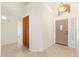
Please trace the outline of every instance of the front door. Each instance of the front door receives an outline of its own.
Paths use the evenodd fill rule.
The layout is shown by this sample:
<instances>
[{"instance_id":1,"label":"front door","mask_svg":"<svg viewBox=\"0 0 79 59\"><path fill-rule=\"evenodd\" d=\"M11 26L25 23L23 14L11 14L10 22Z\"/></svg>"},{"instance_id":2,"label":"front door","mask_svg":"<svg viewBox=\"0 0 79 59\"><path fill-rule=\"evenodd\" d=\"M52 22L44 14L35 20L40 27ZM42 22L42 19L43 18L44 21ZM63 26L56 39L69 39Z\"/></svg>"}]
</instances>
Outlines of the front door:
<instances>
[{"instance_id":1,"label":"front door","mask_svg":"<svg viewBox=\"0 0 79 59\"><path fill-rule=\"evenodd\" d=\"M68 20L66 19L62 19L64 20L57 20L56 23L56 43L66 45L68 45Z\"/></svg>"}]
</instances>

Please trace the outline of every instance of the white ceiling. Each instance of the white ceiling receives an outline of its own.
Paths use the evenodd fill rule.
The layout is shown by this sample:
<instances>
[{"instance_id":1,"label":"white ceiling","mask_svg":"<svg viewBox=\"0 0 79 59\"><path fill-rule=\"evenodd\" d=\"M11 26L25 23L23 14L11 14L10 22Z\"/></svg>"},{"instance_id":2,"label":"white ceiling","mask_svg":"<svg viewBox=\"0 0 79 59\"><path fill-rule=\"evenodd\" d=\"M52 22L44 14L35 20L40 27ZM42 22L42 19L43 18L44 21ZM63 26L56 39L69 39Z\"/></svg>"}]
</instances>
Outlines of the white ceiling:
<instances>
[{"instance_id":1,"label":"white ceiling","mask_svg":"<svg viewBox=\"0 0 79 59\"><path fill-rule=\"evenodd\" d=\"M25 13L25 8L28 3L31 3L31 2L3 2L1 3L1 12L8 12L16 15L23 15ZM45 4L48 4L50 6L50 8L52 8L55 7L60 4L60 2L44 2ZM79 2L77 3L77 2L65 2L71 5L75 5L76 7L78 7L78 12L79 12ZM33 3L33 2L32 2ZM53 10L53 9L52 10Z\"/></svg>"},{"instance_id":2,"label":"white ceiling","mask_svg":"<svg viewBox=\"0 0 79 59\"><path fill-rule=\"evenodd\" d=\"M29 3L27 2L2 2L1 5L1 13L8 13L13 14L19 16L20 16L24 15L25 11L25 6Z\"/></svg>"}]
</instances>

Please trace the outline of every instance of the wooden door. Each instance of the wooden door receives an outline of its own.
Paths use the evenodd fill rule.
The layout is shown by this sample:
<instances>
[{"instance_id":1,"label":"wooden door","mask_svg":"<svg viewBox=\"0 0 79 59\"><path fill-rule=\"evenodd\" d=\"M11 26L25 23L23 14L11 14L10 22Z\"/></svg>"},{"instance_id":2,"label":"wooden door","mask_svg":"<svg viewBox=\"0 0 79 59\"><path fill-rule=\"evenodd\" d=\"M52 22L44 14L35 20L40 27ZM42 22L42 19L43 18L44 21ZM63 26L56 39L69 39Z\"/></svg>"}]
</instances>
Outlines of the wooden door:
<instances>
[{"instance_id":1,"label":"wooden door","mask_svg":"<svg viewBox=\"0 0 79 59\"><path fill-rule=\"evenodd\" d=\"M56 43L66 45L68 45L68 20L66 19L62 20L57 20L56 23Z\"/></svg>"},{"instance_id":2,"label":"wooden door","mask_svg":"<svg viewBox=\"0 0 79 59\"><path fill-rule=\"evenodd\" d=\"M29 47L29 16L27 16L23 18L23 46L27 47L28 49Z\"/></svg>"}]
</instances>

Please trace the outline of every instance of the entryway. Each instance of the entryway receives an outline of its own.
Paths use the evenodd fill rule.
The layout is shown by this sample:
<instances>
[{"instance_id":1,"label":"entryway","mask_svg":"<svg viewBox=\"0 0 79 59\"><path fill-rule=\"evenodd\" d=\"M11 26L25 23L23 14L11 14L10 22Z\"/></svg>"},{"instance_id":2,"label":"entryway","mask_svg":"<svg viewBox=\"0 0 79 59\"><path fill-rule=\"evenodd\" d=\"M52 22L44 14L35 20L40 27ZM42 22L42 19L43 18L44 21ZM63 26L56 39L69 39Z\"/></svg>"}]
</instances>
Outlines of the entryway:
<instances>
[{"instance_id":1,"label":"entryway","mask_svg":"<svg viewBox=\"0 0 79 59\"><path fill-rule=\"evenodd\" d=\"M68 46L68 19L65 19L61 20L57 20L56 23L56 43L59 44L65 45Z\"/></svg>"}]
</instances>

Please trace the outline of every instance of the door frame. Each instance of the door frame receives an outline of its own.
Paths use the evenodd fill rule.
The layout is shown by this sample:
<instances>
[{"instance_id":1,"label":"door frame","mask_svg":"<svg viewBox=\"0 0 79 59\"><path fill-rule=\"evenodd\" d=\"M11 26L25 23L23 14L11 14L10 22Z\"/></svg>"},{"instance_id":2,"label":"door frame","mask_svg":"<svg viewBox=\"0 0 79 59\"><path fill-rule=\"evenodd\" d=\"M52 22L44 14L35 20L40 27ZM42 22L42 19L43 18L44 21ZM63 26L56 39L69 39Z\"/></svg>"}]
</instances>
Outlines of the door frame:
<instances>
[{"instance_id":1,"label":"door frame","mask_svg":"<svg viewBox=\"0 0 79 59\"><path fill-rule=\"evenodd\" d=\"M76 46L75 45L77 45L76 43L75 44L72 44L72 39L73 37L71 36L72 35L71 29L72 30L71 27L72 27L72 25L71 22L73 22L75 27L72 28L76 28L77 25L75 23L78 23L76 22L77 19L76 19L76 17L73 16L73 17L65 17L64 15L63 18L62 17L58 17L54 19L57 19L55 20L54 29L55 30L54 34L55 34L55 36L54 37L55 39L54 39L54 43L56 43L56 28L55 27L56 27L56 20L61 20L61 19L68 19L68 47L76 48ZM76 36L74 36L75 40L77 42L77 39ZM73 35L76 35L76 31L75 31L76 29L74 31L74 34ZM74 42L73 42L74 43Z\"/></svg>"}]
</instances>

